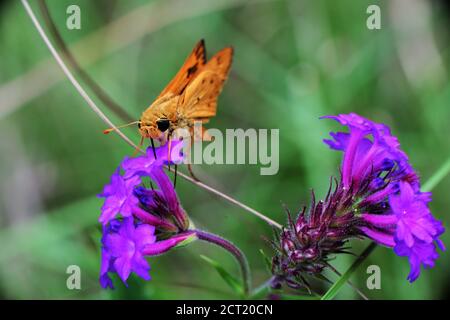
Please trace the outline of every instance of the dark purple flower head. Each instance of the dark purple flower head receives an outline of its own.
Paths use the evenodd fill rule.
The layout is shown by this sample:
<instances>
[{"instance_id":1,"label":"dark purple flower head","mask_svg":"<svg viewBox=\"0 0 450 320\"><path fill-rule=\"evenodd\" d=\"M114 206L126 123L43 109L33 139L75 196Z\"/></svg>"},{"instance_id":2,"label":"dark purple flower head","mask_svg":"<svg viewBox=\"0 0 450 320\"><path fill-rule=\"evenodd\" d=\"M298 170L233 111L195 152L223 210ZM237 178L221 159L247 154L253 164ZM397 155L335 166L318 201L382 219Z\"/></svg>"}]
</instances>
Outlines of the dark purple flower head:
<instances>
[{"instance_id":1,"label":"dark purple flower head","mask_svg":"<svg viewBox=\"0 0 450 320\"><path fill-rule=\"evenodd\" d=\"M112 287L112 282L107 273L117 273L124 283L132 271L145 280L150 280L149 272L150 268L144 256L161 254L174 247L196 239L195 234L189 230L189 218L180 204L171 181L164 172L163 165L169 163L180 163L183 159L181 152L182 142L173 141L169 149L168 144L155 150L158 158L154 158L152 148L147 149L146 155L130 159L125 159L122 164L123 174L121 174L120 167L112 175L110 183L104 187L103 193L98 196L105 198L99 220L103 225L102 250L102 261L100 275L100 282L103 287ZM145 179L149 179L151 188L144 187ZM157 188L153 189L153 182ZM121 218L117 218L120 213Z\"/></svg>"},{"instance_id":2,"label":"dark purple flower head","mask_svg":"<svg viewBox=\"0 0 450 320\"><path fill-rule=\"evenodd\" d=\"M279 287L283 282L293 289L309 288L307 276L320 277L323 270L327 267L332 255L345 252L345 245L349 239L358 235L357 224L358 220L352 210L342 210L348 206L349 200L345 194L345 190L341 184L332 189L332 182L327 196L324 201L315 201L314 191L312 194L312 201L308 211L304 207L294 221L288 211L288 224L273 243L276 253L272 261L272 272L274 276L273 287Z\"/></svg>"},{"instance_id":3,"label":"dark purple flower head","mask_svg":"<svg viewBox=\"0 0 450 320\"><path fill-rule=\"evenodd\" d=\"M366 236L385 246L393 247L395 252L401 256L408 256L411 267L411 272L408 278L412 283L420 274L420 266L432 267L437 256L436 245L444 251L444 246L439 237L445 230L441 223L433 217L428 207L428 203L431 199L431 193L421 192L419 177L410 164L406 153L400 149L400 144L396 137L392 135L388 126L373 122L355 114L328 116L349 128L349 133L331 133L333 140L323 140L332 149L343 151L342 174L343 187L353 200L349 209L355 210L363 223L357 228Z\"/></svg>"}]
</instances>

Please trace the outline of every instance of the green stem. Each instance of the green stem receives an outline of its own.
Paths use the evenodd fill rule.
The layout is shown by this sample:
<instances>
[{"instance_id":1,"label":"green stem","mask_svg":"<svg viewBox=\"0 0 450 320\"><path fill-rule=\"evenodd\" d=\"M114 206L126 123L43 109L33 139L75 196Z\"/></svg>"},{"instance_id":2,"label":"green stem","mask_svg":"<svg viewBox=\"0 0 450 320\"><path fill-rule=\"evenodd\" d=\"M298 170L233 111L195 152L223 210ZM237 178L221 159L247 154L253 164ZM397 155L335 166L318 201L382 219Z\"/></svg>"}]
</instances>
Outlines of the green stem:
<instances>
[{"instance_id":1,"label":"green stem","mask_svg":"<svg viewBox=\"0 0 450 320\"><path fill-rule=\"evenodd\" d=\"M322 297L321 300L330 300L334 298L341 288L350 277L365 260L371 253L376 247L377 245L376 243L372 242L354 262L348 270L338 279Z\"/></svg>"},{"instance_id":2,"label":"green stem","mask_svg":"<svg viewBox=\"0 0 450 320\"><path fill-rule=\"evenodd\" d=\"M347 279L347 282L349 286L353 289L365 300L369 300L365 294L350 281L350 279ZM326 263L328 267L340 277L342 277L342 274L335 268L330 264L328 263Z\"/></svg>"},{"instance_id":3,"label":"green stem","mask_svg":"<svg viewBox=\"0 0 450 320\"><path fill-rule=\"evenodd\" d=\"M423 191L430 191L447 176L450 172L450 156L444 163L432 176L432 177L427 180L424 184L422 188Z\"/></svg>"},{"instance_id":4,"label":"green stem","mask_svg":"<svg viewBox=\"0 0 450 320\"><path fill-rule=\"evenodd\" d=\"M258 299L262 298L266 296L270 293L271 289L271 285L273 281L274 277L272 277L270 278L262 284L253 290L252 291L250 295L250 299Z\"/></svg>"}]
</instances>

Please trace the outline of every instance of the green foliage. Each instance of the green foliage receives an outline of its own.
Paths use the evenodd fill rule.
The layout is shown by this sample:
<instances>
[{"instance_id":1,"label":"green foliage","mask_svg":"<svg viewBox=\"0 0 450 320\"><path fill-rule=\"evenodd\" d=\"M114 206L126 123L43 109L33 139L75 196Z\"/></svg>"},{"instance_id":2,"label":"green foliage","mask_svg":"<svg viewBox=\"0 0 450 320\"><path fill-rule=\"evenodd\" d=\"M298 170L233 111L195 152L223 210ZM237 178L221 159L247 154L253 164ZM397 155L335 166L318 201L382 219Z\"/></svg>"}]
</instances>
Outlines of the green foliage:
<instances>
[{"instance_id":1,"label":"green foliage","mask_svg":"<svg viewBox=\"0 0 450 320\"><path fill-rule=\"evenodd\" d=\"M234 292L236 295L240 297L244 297L244 293L243 284L238 281L240 280L238 280L226 270L216 261L203 255L199 256L216 270L220 276Z\"/></svg>"}]
</instances>

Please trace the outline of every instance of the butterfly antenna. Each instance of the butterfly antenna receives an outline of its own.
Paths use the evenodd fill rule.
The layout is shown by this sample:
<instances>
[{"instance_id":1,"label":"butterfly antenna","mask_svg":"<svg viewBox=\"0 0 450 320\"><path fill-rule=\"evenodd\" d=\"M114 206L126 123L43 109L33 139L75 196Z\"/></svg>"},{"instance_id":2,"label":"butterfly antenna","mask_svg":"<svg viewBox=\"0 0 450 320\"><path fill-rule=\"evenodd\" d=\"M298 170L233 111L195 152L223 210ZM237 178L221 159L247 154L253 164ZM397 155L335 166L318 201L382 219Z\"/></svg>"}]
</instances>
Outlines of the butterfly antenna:
<instances>
[{"instance_id":1,"label":"butterfly antenna","mask_svg":"<svg viewBox=\"0 0 450 320\"><path fill-rule=\"evenodd\" d=\"M115 127L112 127L104 130L103 132L104 134L108 134L113 131L117 129L125 127L136 124L138 124L142 121L137 120L139 121L134 121L126 124Z\"/></svg>"}]
</instances>

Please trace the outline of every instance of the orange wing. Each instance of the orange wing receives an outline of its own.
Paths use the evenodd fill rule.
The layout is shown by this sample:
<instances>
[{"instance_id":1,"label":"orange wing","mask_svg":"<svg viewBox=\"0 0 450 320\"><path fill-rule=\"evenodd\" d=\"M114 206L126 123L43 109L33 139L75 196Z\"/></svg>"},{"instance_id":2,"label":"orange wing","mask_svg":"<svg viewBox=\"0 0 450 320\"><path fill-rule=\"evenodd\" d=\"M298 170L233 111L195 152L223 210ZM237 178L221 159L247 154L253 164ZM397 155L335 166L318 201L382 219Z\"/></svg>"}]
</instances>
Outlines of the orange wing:
<instances>
[{"instance_id":1,"label":"orange wing","mask_svg":"<svg viewBox=\"0 0 450 320\"><path fill-rule=\"evenodd\" d=\"M180 100L178 110L181 116L192 119L206 120L216 115L217 104L217 100L226 79L227 79L230 68L232 62L233 50L230 46L223 49L213 56L188 85Z\"/></svg>"},{"instance_id":2,"label":"orange wing","mask_svg":"<svg viewBox=\"0 0 450 320\"><path fill-rule=\"evenodd\" d=\"M188 56L183 65L175 76L159 95L158 98L162 97L168 93L173 93L174 95L178 95L182 94L185 89L191 80L192 81L206 63L206 53L204 41L202 38L196 45L189 56Z\"/></svg>"}]
</instances>

